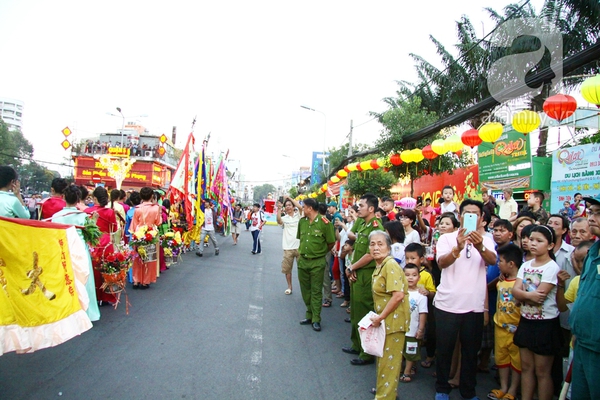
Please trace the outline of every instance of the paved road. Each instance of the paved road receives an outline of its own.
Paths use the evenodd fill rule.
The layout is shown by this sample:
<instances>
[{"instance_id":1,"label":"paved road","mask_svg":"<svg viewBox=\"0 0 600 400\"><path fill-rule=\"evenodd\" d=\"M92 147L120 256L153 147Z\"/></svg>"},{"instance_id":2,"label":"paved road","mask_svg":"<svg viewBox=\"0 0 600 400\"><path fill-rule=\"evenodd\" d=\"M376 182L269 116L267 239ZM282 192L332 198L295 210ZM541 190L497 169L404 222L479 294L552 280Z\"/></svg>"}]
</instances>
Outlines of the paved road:
<instances>
[{"instance_id":1,"label":"paved road","mask_svg":"<svg viewBox=\"0 0 600 400\"><path fill-rule=\"evenodd\" d=\"M129 290L130 312L126 316L123 304L116 309L101 307L102 317L90 331L60 346L25 355L10 353L0 356L0 399L308 399L372 399L368 391L375 383L375 365L359 367L349 365L351 356L341 352L341 347L349 344L350 325L343 321L347 315L336 298L333 307L323 310L322 332L314 332L310 326L299 326L298 321L304 317L304 309L294 270L294 293L290 296L284 295L285 279L280 270L281 250L281 229L267 225L264 230L263 254L251 255L251 235L244 231L237 246L233 246L230 238L218 237L221 244L220 256L216 257L210 246L201 259L191 253L185 254L181 262L164 273L150 290L140 291ZM400 386L400 398L434 399L433 369L420 369L415 381ZM483 397L494 384L489 375L480 375L479 397ZM452 393L453 400L460 398L459 393Z\"/></svg>"}]
</instances>

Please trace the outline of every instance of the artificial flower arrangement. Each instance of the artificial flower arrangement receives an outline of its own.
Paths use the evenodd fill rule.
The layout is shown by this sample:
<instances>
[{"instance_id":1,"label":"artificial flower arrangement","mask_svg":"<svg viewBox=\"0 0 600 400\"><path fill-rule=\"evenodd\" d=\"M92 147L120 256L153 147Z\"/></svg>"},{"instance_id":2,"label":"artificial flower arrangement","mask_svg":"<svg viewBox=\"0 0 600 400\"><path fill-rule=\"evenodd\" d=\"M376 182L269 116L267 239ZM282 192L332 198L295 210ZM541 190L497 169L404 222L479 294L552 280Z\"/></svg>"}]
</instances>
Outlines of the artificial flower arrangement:
<instances>
[{"instance_id":1,"label":"artificial flower arrangement","mask_svg":"<svg viewBox=\"0 0 600 400\"><path fill-rule=\"evenodd\" d=\"M167 231L165 234L160 237L160 244L164 251L165 258L173 257L172 258L176 259L180 252L183 242L180 232Z\"/></svg>"},{"instance_id":2,"label":"artificial flower arrangement","mask_svg":"<svg viewBox=\"0 0 600 400\"><path fill-rule=\"evenodd\" d=\"M153 260L149 259L150 255L148 250L152 250L146 247L157 243L159 239L158 234L158 230L154 227L149 227L146 225L141 225L132 235L129 245L135 248L140 257L145 261L152 261L156 260L155 255L155 252Z\"/></svg>"},{"instance_id":3,"label":"artificial flower arrangement","mask_svg":"<svg viewBox=\"0 0 600 400\"><path fill-rule=\"evenodd\" d=\"M97 267L96 267L101 273L104 281L100 288L100 289L112 294L118 293L124 289L127 273L131 265L131 252L126 249L106 254L106 248L95 248L91 253L93 261L96 261Z\"/></svg>"}]
</instances>

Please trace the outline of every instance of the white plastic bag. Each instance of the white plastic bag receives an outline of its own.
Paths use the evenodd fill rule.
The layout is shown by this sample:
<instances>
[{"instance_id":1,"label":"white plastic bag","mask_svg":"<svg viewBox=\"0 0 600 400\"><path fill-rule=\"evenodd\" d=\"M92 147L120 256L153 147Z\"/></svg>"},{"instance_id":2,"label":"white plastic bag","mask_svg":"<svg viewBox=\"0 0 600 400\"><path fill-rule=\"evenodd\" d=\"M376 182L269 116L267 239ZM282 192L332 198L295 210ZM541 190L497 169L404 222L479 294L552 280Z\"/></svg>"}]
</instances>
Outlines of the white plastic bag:
<instances>
[{"instance_id":1,"label":"white plastic bag","mask_svg":"<svg viewBox=\"0 0 600 400\"><path fill-rule=\"evenodd\" d=\"M365 353L382 358L384 349L385 337L385 321L381 322L380 326L374 327L370 318L378 315L371 311L358 323L358 329L362 347Z\"/></svg>"}]
</instances>

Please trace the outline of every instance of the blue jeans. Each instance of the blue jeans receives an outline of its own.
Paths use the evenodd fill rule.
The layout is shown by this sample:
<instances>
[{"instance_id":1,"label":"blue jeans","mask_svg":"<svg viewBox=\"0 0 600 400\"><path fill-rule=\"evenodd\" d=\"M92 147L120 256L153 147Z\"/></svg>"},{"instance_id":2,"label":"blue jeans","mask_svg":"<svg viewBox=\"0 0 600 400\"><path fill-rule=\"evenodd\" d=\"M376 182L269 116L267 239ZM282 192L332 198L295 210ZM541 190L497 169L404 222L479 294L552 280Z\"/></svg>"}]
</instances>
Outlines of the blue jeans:
<instances>
[{"instance_id":1,"label":"blue jeans","mask_svg":"<svg viewBox=\"0 0 600 400\"><path fill-rule=\"evenodd\" d=\"M261 249L260 238L259 238L261 231L259 230L255 230L251 231L253 239L253 245L252 252L257 253L261 253Z\"/></svg>"}]
</instances>

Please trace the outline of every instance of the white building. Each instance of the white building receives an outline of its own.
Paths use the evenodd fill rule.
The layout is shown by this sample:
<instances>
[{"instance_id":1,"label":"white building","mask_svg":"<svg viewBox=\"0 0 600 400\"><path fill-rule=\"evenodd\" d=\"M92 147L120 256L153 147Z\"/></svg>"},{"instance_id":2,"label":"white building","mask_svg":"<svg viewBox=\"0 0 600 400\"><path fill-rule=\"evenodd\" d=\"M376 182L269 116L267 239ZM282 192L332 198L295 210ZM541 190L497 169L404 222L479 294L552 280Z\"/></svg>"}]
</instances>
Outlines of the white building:
<instances>
[{"instance_id":1,"label":"white building","mask_svg":"<svg viewBox=\"0 0 600 400\"><path fill-rule=\"evenodd\" d=\"M22 119L24 104L22 101L16 99L0 97L0 116L3 120L8 126L10 130L22 130Z\"/></svg>"}]
</instances>

